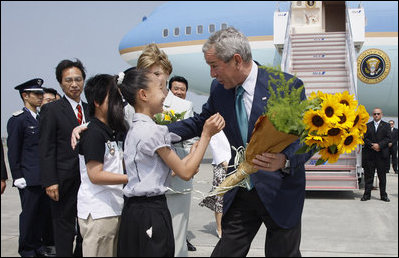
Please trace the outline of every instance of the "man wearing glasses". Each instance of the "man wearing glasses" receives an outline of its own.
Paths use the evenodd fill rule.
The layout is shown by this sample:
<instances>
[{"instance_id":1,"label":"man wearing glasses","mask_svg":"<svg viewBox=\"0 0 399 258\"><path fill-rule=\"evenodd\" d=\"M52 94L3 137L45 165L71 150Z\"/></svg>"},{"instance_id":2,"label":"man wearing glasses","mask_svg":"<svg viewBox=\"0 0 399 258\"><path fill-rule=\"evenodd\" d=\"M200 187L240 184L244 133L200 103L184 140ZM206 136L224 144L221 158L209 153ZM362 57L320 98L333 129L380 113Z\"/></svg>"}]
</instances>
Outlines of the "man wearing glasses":
<instances>
[{"instance_id":1,"label":"man wearing glasses","mask_svg":"<svg viewBox=\"0 0 399 258\"><path fill-rule=\"evenodd\" d=\"M80 184L80 176L78 150L72 150L70 143L70 139L73 128L87 121L88 117L87 103L83 103L80 97L83 90L84 82L86 76L83 64L79 61L63 60L56 66L56 77L65 95L60 101L51 102L43 106L41 111L40 130L40 141L39 145L40 155L40 166L42 185L46 190L47 195L51 198L51 210L54 228L54 236L57 256L62 257L72 257L73 245L76 232L75 232L77 212L77 195ZM81 254L81 237L78 231L75 251L75 255Z\"/></svg>"},{"instance_id":2,"label":"man wearing glasses","mask_svg":"<svg viewBox=\"0 0 399 258\"><path fill-rule=\"evenodd\" d=\"M383 114L381 108L375 108L373 111L373 121L367 123L367 131L364 137L363 160L366 164L363 164L365 176L365 190L361 201L365 201L370 200L374 177L375 170L376 168L379 181L380 196L382 201L389 202L389 199L386 192L386 175L387 163L389 163L389 149L388 145L391 141L390 125L386 122L381 120Z\"/></svg>"}]
</instances>

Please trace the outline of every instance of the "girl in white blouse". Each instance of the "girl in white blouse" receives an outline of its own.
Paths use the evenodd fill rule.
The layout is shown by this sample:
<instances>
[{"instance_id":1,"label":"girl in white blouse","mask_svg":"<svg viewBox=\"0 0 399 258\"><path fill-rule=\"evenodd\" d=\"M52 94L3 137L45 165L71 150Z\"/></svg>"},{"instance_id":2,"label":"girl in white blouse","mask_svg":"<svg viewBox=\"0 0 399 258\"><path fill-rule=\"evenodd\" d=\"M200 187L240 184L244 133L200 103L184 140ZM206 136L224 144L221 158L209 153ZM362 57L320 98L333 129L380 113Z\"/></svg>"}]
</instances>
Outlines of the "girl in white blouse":
<instances>
[{"instance_id":1,"label":"girl in white blouse","mask_svg":"<svg viewBox=\"0 0 399 258\"><path fill-rule=\"evenodd\" d=\"M123 96L129 104L133 106L136 112L133 116L133 123L128 132L125 141L124 159L129 183L122 189L126 197L121 220L118 244L118 256L155 256L159 257L168 256L174 256L174 241L171 217L167 205L165 195L167 188L166 180L172 169L183 180L188 180L198 172L198 168L212 136L224 128L224 119L217 113L206 121L200 140L194 144L189 155L181 160L172 148L172 143L181 140L179 136L169 132L166 126L157 125L152 119L155 114L163 111L163 102L165 98L165 82L152 73L148 73L132 69L128 72L119 74L118 86Z\"/></svg>"}]
</instances>

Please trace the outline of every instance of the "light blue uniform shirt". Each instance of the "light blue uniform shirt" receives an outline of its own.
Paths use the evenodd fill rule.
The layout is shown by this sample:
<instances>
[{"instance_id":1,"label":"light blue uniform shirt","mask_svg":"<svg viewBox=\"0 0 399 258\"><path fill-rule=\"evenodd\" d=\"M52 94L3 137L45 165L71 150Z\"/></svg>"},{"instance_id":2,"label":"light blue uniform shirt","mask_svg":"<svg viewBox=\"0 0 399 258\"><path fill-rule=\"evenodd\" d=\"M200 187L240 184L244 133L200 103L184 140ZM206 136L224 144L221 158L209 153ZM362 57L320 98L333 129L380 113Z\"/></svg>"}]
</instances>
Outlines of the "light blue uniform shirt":
<instances>
[{"instance_id":1,"label":"light blue uniform shirt","mask_svg":"<svg viewBox=\"0 0 399 258\"><path fill-rule=\"evenodd\" d=\"M137 196L155 196L164 194L167 190L167 178L171 171L158 154L156 150L162 147L168 147L172 149L172 143L181 139L178 135L169 132L167 127L163 125L157 125L149 116L139 113L133 113L132 124L128 132L125 140L124 157L126 169L128 177L128 183L123 190L124 195L128 197Z\"/></svg>"}]
</instances>

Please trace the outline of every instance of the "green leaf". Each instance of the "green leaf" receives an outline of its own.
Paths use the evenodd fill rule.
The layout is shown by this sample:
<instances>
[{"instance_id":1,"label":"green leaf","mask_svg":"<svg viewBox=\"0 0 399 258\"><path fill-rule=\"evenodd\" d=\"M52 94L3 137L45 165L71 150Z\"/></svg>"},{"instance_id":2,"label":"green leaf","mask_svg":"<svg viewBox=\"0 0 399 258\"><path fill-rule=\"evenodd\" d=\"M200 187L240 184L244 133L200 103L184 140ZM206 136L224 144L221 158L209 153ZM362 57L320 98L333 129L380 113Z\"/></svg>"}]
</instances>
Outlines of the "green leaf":
<instances>
[{"instance_id":1,"label":"green leaf","mask_svg":"<svg viewBox=\"0 0 399 258\"><path fill-rule=\"evenodd\" d=\"M320 158L319 158L316 163L315 165L317 166L320 165L324 164L326 161Z\"/></svg>"}]
</instances>

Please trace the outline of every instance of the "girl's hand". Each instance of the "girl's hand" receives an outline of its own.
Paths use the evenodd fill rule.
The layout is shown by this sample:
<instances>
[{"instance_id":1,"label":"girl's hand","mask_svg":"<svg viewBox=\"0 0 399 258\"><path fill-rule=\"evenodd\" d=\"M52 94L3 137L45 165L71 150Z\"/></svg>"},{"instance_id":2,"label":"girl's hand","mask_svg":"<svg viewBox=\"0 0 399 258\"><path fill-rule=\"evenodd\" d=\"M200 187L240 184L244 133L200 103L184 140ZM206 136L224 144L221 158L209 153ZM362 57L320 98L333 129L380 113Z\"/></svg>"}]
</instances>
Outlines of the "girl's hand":
<instances>
[{"instance_id":1,"label":"girl's hand","mask_svg":"<svg viewBox=\"0 0 399 258\"><path fill-rule=\"evenodd\" d=\"M218 113L215 114L206 120L206 121L203 128L202 135L205 136L211 137L222 130L225 126L225 121L223 117Z\"/></svg>"}]
</instances>

